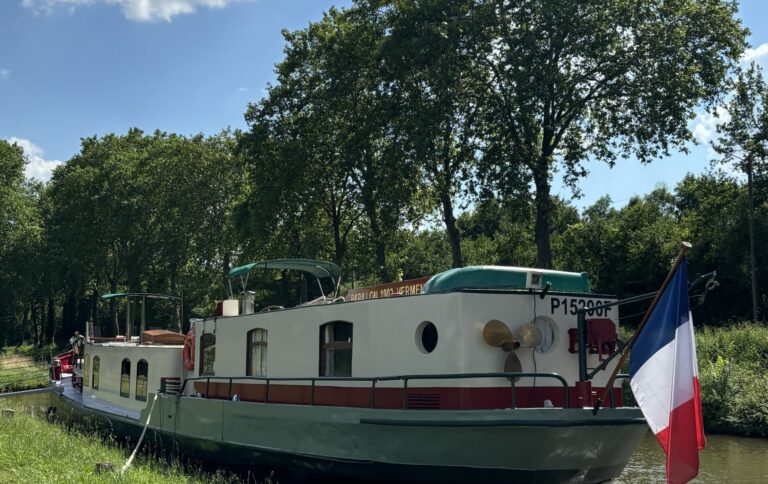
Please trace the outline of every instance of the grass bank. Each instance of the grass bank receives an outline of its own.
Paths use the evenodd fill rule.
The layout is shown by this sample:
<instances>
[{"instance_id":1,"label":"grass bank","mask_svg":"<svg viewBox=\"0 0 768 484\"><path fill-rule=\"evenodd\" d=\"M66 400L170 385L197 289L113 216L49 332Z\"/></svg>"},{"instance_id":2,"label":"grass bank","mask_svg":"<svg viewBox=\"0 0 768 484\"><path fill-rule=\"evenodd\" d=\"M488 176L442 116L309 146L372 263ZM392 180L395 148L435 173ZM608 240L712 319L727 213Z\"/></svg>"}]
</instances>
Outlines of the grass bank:
<instances>
[{"instance_id":1,"label":"grass bank","mask_svg":"<svg viewBox=\"0 0 768 484\"><path fill-rule=\"evenodd\" d=\"M191 470L176 462L170 462L150 456L139 456L122 477L118 471L131 452L111 440L104 440L98 435L69 431L59 424L52 424L41 418L19 412L12 417L0 417L0 483L57 483L61 482L86 483L209 483L220 484L240 481L236 476L221 472L214 474ZM117 470L104 473L96 473L96 463L112 463Z\"/></svg>"},{"instance_id":2,"label":"grass bank","mask_svg":"<svg viewBox=\"0 0 768 484\"><path fill-rule=\"evenodd\" d=\"M43 387L47 385L49 376L48 365L51 354L56 354L56 349L52 347L38 347L31 345L11 347L0 350L0 392L17 391Z\"/></svg>"}]
</instances>

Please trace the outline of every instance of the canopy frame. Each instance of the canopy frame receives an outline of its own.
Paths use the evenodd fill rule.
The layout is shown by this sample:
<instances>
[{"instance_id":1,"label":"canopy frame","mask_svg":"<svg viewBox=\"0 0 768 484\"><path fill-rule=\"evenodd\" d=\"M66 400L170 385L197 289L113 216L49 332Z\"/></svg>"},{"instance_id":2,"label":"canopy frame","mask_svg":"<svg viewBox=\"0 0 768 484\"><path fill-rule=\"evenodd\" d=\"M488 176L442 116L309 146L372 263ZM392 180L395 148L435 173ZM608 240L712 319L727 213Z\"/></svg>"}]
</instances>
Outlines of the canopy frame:
<instances>
[{"instance_id":1,"label":"canopy frame","mask_svg":"<svg viewBox=\"0 0 768 484\"><path fill-rule=\"evenodd\" d=\"M317 281L318 286L323 297L325 297L320 278L329 278L333 284L334 288L339 287L341 269L336 264L332 262L307 259L274 259L255 262L236 267L230 270L228 274L228 281L231 298L235 296L232 286L232 279L239 279L241 286L241 291L245 293L250 272L255 269L263 269L294 270L312 275Z\"/></svg>"},{"instance_id":2,"label":"canopy frame","mask_svg":"<svg viewBox=\"0 0 768 484\"><path fill-rule=\"evenodd\" d=\"M131 299L135 298L140 300L141 307L140 318L140 338L146 327L146 299L168 300L179 303L178 325L178 329L181 334L182 330L183 306L183 300L181 297L157 293L149 293L137 292L135 293L109 293L101 295L101 299L108 300L121 298L125 298L127 303L125 330L125 339L130 342L132 328L131 309Z\"/></svg>"}]
</instances>

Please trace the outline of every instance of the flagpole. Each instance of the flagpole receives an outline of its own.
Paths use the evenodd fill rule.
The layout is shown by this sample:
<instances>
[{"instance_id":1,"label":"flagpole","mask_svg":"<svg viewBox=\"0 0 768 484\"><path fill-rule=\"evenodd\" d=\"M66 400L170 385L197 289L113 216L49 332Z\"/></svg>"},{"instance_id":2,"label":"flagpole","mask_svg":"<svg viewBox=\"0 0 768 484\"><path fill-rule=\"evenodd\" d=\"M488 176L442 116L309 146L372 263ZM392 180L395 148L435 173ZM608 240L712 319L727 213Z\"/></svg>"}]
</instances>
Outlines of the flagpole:
<instances>
[{"instance_id":1,"label":"flagpole","mask_svg":"<svg viewBox=\"0 0 768 484\"><path fill-rule=\"evenodd\" d=\"M681 242L680 251L664 281L661 287L652 301L637 329L631 338L622 350L622 355L618 363L615 367L609 379L602 396L597 400L593 409L593 414L597 415L602 403L606 398L611 390L615 379L619 371L623 366L630 352L638 337L672 278L681 262L685 257L692 246L689 242Z\"/></svg>"}]
</instances>

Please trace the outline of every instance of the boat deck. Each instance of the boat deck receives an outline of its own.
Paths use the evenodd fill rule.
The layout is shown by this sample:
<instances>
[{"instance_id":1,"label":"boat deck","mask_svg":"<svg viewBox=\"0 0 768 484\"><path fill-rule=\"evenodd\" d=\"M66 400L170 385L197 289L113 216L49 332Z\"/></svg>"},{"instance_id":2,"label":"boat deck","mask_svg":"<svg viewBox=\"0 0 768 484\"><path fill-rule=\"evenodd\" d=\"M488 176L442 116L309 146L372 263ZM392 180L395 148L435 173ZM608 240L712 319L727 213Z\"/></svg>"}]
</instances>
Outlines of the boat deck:
<instances>
[{"instance_id":1,"label":"boat deck","mask_svg":"<svg viewBox=\"0 0 768 484\"><path fill-rule=\"evenodd\" d=\"M140 412L118 406L94 396L86 396L72 386L71 381L71 376L66 376L62 375L62 379L56 383L57 387L62 389L62 396L75 402L89 409L95 410L119 417L138 421L140 418Z\"/></svg>"}]
</instances>

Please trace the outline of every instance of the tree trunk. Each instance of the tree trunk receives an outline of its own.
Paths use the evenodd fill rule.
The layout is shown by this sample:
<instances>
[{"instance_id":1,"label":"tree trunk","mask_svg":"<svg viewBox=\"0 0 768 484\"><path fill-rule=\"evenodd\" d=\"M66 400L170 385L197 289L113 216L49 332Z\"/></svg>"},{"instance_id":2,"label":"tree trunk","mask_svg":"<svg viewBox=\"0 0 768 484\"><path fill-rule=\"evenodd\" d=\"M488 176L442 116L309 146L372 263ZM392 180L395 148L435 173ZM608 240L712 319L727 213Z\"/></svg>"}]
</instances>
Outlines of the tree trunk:
<instances>
[{"instance_id":1,"label":"tree trunk","mask_svg":"<svg viewBox=\"0 0 768 484\"><path fill-rule=\"evenodd\" d=\"M30 313L29 308L25 306L23 310L22 329L25 341L28 341L31 334L29 326L30 326Z\"/></svg>"},{"instance_id":2,"label":"tree trunk","mask_svg":"<svg viewBox=\"0 0 768 484\"><path fill-rule=\"evenodd\" d=\"M452 267L456 268L463 267L463 260L460 239L460 234L456 224L456 219L453 212L453 208L451 198L448 193L442 193L440 197L443 211L443 218L451 249L452 257Z\"/></svg>"},{"instance_id":3,"label":"tree trunk","mask_svg":"<svg viewBox=\"0 0 768 484\"><path fill-rule=\"evenodd\" d=\"M46 335L46 343L50 345L53 341L55 326L55 314L54 299L52 296L47 299L47 312Z\"/></svg>"},{"instance_id":4,"label":"tree trunk","mask_svg":"<svg viewBox=\"0 0 768 484\"><path fill-rule=\"evenodd\" d=\"M119 335L120 333L118 317L118 313L117 309L116 298L110 298L110 310L114 328L115 332L115 336ZM117 280L113 278L110 281L110 292L113 294L117 292Z\"/></svg>"},{"instance_id":5,"label":"tree trunk","mask_svg":"<svg viewBox=\"0 0 768 484\"><path fill-rule=\"evenodd\" d=\"M754 207L753 184L753 165L751 155L747 161L748 200L748 224L750 244L750 259L751 281L752 311L752 317L754 322L760 321L760 317L758 309L758 295L757 286L756 263L754 228Z\"/></svg>"},{"instance_id":6,"label":"tree trunk","mask_svg":"<svg viewBox=\"0 0 768 484\"><path fill-rule=\"evenodd\" d=\"M229 278L230 262L230 258L231 256L229 251L225 250L223 257L222 268L223 282L227 295L225 295L225 299L232 296L231 291L231 282Z\"/></svg>"},{"instance_id":7,"label":"tree trunk","mask_svg":"<svg viewBox=\"0 0 768 484\"><path fill-rule=\"evenodd\" d=\"M369 215L371 231L375 246L375 259L379 271L380 277L382 283L387 283L391 282L391 277L388 271L386 263L386 244L383 239L380 227L374 213Z\"/></svg>"},{"instance_id":8,"label":"tree trunk","mask_svg":"<svg viewBox=\"0 0 768 484\"><path fill-rule=\"evenodd\" d=\"M95 287L90 297L91 311L92 312L91 319L92 324L94 329L99 324L98 317L98 293Z\"/></svg>"},{"instance_id":9,"label":"tree trunk","mask_svg":"<svg viewBox=\"0 0 768 484\"><path fill-rule=\"evenodd\" d=\"M341 218L335 210L332 217L332 221L334 240L334 250L335 248L334 262L341 267L346 253L346 245L341 235L342 230L341 227Z\"/></svg>"},{"instance_id":10,"label":"tree trunk","mask_svg":"<svg viewBox=\"0 0 768 484\"><path fill-rule=\"evenodd\" d=\"M535 232L535 236L537 252L537 268L548 269L552 268L552 258L550 240L550 212L551 208L548 160L547 156L542 156L537 162L533 171L533 175L536 189L535 200L536 215Z\"/></svg>"},{"instance_id":11,"label":"tree trunk","mask_svg":"<svg viewBox=\"0 0 768 484\"><path fill-rule=\"evenodd\" d=\"M37 302L33 299L30 305L31 315L31 322L33 327L34 335L34 341L36 345L40 343L40 338L38 322L37 307Z\"/></svg>"}]
</instances>

